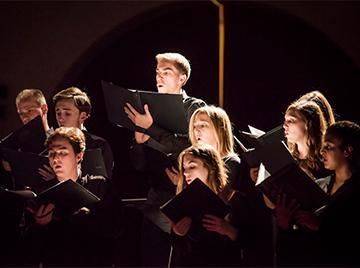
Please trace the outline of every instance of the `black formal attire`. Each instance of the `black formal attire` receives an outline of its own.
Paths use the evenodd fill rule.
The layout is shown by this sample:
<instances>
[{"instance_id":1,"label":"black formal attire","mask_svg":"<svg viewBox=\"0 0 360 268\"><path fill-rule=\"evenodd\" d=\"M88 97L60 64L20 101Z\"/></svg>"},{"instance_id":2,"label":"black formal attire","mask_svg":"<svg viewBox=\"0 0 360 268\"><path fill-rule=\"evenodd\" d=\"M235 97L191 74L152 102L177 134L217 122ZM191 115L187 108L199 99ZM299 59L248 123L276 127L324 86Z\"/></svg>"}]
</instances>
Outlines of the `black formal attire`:
<instances>
[{"instance_id":1,"label":"black formal attire","mask_svg":"<svg viewBox=\"0 0 360 268\"><path fill-rule=\"evenodd\" d=\"M109 144L105 139L90 133L85 129L82 130L85 136L86 144L86 149L95 149L99 148L101 149L104 162L108 177L110 180L112 177L112 173L114 164L113 155L111 148Z\"/></svg>"},{"instance_id":2,"label":"black formal attire","mask_svg":"<svg viewBox=\"0 0 360 268\"><path fill-rule=\"evenodd\" d=\"M231 209L231 220L233 224L238 230L238 236L236 242L241 249L237 251L237 255L234 263L238 263L241 258L241 265L248 267L269 267L274 265L274 244L273 221L273 215L271 210L265 205L262 192L256 187L250 176L250 168L245 161L242 161L240 165L239 175L234 182L234 189L237 191L230 201Z\"/></svg>"},{"instance_id":3,"label":"black formal attire","mask_svg":"<svg viewBox=\"0 0 360 268\"><path fill-rule=\"evenodd\" d=\"M160 127L160 126L154 123L145 131L149 136L158 143L160 143L162 147L159 149L163 152L167 154L172 153L176 158L179 153L190 145L188 138L188 135L173 133ZM205 102L199 99L193 97L189 97L183 89L182 97L183 95L183 102L185 114L187 122L189 122L192 114L197 108L205 106ZM151 139L147 143L148 146L153 147Z\"/></svg>"},{"instance_id":4,"label":"black formal attire","mask_svg":"<svg viewBox=\"0 0 360 268\"><path fill-rule=\"evenodd\" d=\"M360 220L358 214L360 207L360 181L359 172L351 176L330 198L329 202L325 208L320 214L320 225L317 234L318 249L317 254L320 256L318 265L332 266L353 267L360 267L360 261L357 244L360 242ZM332 176L327 179L328 183L326 189L329 195L336 179Z\"/></svg>"},{"instance_id":5,"label":"black formal attire","mask_svg":"<svg viewBox=\"0 0 360 268\"><path fill-rule=\"evenodd\" d=\"M228 172L227 173L228 177L227 180L231 188L236 189L238 189L239 182L241 175L241 162L239 157L235 154L231 154L222 159L226 167Z\"/></svg>"},{"instance_id":6,"label":"black formal attire","mask_svg":"<svg viewBox=\"0 0 360 268\"><path fill-rule=\"evenodd\" d=\"M79 212L69 216L58 215L55 207L53 219L50 223L44 226L38 226L34 223L29 226L25 234L23 244L24 259L28 263L35 264L41 262L45 265L55 265L60 266L69 265L73 266L84 265L111 265L113 262L112 242L121 234L121 202L113 198L114 196L109 197L110 185L104 177L87 175L78 179L77 182L101 199L101 201L92 205L88 206L89 211L80 210ZM49 187L59 182L55 179L46 183Z\"/></svg>"},{"instance_id":7,"label":"black formal attire","mask_svg":"<svg viewBox=\"0 0 360 268\"><path fill-rule=\"evenodd\" d=\"M277 264L280 266L291 266L295 265L302 266L309 266L314 265L314 261L318 255L317 251L315 247L315 232L304 227L293 224L290 228L286 230L282 229L277 226ZM325 169L322 164L319 168L315 169L311 169L307 166L307 170L312 174L314 178L316 183L322 188L320 184L322 179L330 174L329 170ZM301 165L301 160L298 160L299 164Z\"/></svg>"},{"instance_id":8,"label":"black formal attire","mask_svg":"<svg viewBox=\"0 0 360 268\"><path fill-rule=\"evenodd\" d=\"M159 207L175 195L176 185L175 187L165 173L165 168L173 166L177 167L177 157L182 150L190 146L188 135L184 134L173 133L160 127L154 122L150 128L145 131L151 138L144 144L137 144L135 141L130 150L130 156L133 165L142 175L147 177L150 188L147 195L147 200L143 209L144 217L142 229L142 257L143 265L150 266L167 266L170 249L170 242L169 237L170 229L170 223L166 217L161 213ZM196 109L205 105L204 101L188 96L184 90L182 94L183 100L183 105L187 122L189 122L191 116Z\"/></svg>"}]
</instances>

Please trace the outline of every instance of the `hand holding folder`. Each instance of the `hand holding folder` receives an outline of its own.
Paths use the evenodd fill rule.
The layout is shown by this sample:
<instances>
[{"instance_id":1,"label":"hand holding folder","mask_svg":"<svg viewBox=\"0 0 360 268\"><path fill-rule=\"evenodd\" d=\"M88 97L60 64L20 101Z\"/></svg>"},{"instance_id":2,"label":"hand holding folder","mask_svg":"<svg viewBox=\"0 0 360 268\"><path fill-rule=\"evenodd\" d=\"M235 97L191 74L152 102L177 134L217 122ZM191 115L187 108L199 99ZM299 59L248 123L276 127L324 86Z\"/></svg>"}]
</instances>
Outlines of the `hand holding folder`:
<instances>
[{"instance_id":1,"label":"hand holding folder","mask_svg":"<svg viewBox=\"0 0 360 268\"><path fill-rule=\"evenodd\" d=\"M102 85L109 121L119 126L127 128L134 131L142 131L137 127L136 127L128 117L124 110L126 103L128 103L140 113L144 114L144 105L147 104L148 106L154 122L163 128L174 133L186 134L188 130L188 125L186 120L182 98L182 95L178 94L170 94L138 90L128 89L103 81L102 80Z\"/></svg>"},{"instance_id":2,"label":"hand holding folder","mask_svg":"<svg viewBox=\"0 0 360 268\"><path fill-rule=\"evenodd\" d=\"M65 181L56 183L56 184L37 194L30 190L10 190L2 188L0 190L0 197L3 204L5 201L8 208L14 207L18 207L27 203L33 211L37 210L42 205L46 205L50 203L55 204L55 209L58 215L66 216L72 214L81 208L98 202L100 199L81 185L70 179Z\"/></svg>"},{"instance_id":3,"label":"hand holding folder","mask_svg":"<svg viewBox=\"0 0 360 268\"><path fill-rule=\"evenodd\" d=\"M12 170L12 174L14 178L14 185L16 190L21 190L27 187L33 188L40 185L45 181L39 173L39 168L41 168L45 165L49 166L49 161L47 157L38 155L38 154L28 152L24 152L3 148L3 154L4 158L9 162Z\"/></svg>"},{"instance_id":4,"label":"hand holding folder","mask_svg":"<svg viewBox=\"0 0 360 268\"><path fill-rule=\"evenodd\" d=\"M307 173L303 171L292 157L285 144L281 143L279 144L283 146L272 147L276 149L272 154L264 155L259 171L256 186L274 203L276 203L280 195L285 194L290 199L295 199L299 204L302 210L314 211L327 203L329 197L316 183Z\"/></svg>"},{"instance_id":5,"label":"hand holding folder","mask_svg":"<svg viewBox=\"0 0 360 268\"><path fill-rule=\"evenodd\" d=\"M58 213L65 216L70 215L75 212L82 207L90 205L100 201L98 197L89 191L84 187L78 183L70 179L60 182L38 194L35 198L34 201L39 204L46 204L51 203L55 205L55 208Z\"/></svg>"},{"instance_id":6,"label":"hand holding folder","mask_svg":"<svg viewBox=\"0 0 360 268\"><path fill-rule=\"evenodd\" d=\"M216 216L223 219L229 211L229 208L218 195L217 195L199 179L195 179L189 186L162 206L161 206L160 210L175 224L180 222L180 220L185 221L180 224L189 224L189 217L191 220L191 226L188 233L192 238L196 240L211 239L217 236L215 233L207 231L203 226L202 220L206 214Z\"/></svg>"},{"instance_id":7,"label":"hand holding folder","mask_svg":"<svg viewBox=\"0 0 360 268\"><path fill-rule=\"evenodd\" d=\"M194 219L201 219L205 214L209 214L224 218L229 211L228 206L223 202L221 198L217 195L207 186L199 179L195 179L191 184L180 193L161 206L161 210L171 221L175 223L185 217L190 217Z\"/></svg>"}]
</instances>

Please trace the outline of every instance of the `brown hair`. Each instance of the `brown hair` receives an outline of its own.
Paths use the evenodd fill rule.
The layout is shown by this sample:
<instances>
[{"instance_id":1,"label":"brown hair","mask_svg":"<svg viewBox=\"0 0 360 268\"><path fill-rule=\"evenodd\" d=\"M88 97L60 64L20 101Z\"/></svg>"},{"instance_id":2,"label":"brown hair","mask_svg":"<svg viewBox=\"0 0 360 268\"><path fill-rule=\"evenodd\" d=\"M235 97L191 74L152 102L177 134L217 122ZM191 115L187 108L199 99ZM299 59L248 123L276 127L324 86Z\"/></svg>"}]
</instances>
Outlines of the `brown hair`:
<instances>
[{"instance_id":1,"label":"brown hair","mask_svg":"<svg viewBox=\"0 0 360 268\"><path fill-rule=\"evenodd\" d=\"M217 150L209 145L196 145L188 148L181 152L178 158L179 166L179 170L180 178L177 187L177 193L181 192L187 185L185 181L184 173L183 162L185 155L190 155L202 161L204 165L207 169L209 173L208 178L208 187L217 194L218 194L223 190L227 183L226 169Z\"/></svg>"},{"instance_id":2,"label":"brown hair","mask_svg":"<svg viewBox=\"0 0 360 268\"><path fill-rule=\"evenodd\" d=\"M302 96L297 100L300 101L312 101L316 103L319 107L323 115L327 125L327 127L335 123L335 118L333 110L330 104L324 95L319 91L311 91Z\"/></svg>"},{"instance_id":3,"label":"brown hair","mask_svg":"<svg viewBox=\"0 0 360 268\"><path fill-rule=\"evenodd\" d=\"M77 154L81 152L84 152L86 147L85 141L85 137L83 133L80 129L73 127L60 127L50 134L45 143L45 145L48 149L52 142L53 142L58 139L61 138L67 139L71 145L75 153Z\"/></svg>"},{"instance_id":4,"label":"brown hair","mask_svg":"<svg viewBox=\"0 0 360 268\"><path fill-rule=\"evenodd\" d=\"M87 94L76 87L70 87L68 88L63 90L54 95L53 100L53 102L56 106L56 103L60 100L68 99L72 99L73 100L76 107L80 112L84 112L88 115L90 114L91 110L91 103L90 99Z\"/></svg>"},{"instance_id":5,"label":"brown hair","mask_svg":"<svg viewBox=\"0 0 360 268\"><path fill-rule=\"evenodd\" d=\"M322 139L326 129L326 123L323 115L318 105L312 101L295 101L287 108L286 112L304 121L306 126L307 134L307 144L309 151L308 156L304 159L299 159L299 153L297 145L292 143L288 142L288 146L290 151L294 158L300 162L300 166L306 169L318 170L322 167L320 152L322 144Z\"/></svg>"}]
</instances>

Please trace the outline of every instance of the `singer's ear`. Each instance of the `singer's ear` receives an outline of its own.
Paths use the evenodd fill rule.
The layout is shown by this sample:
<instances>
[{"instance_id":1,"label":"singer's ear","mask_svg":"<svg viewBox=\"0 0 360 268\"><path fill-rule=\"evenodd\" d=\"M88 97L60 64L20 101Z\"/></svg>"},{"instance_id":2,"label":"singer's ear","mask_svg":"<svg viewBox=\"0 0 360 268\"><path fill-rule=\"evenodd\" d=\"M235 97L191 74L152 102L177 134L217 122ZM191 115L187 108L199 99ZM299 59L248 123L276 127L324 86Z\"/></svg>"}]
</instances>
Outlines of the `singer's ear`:
<instances>
[{"instance_id":1,"label":"singer's ear","mask_svg":"<svg viewBox=\"0 0 360 268\"><path fill-rule=\"evenodd\" d=\"M180 82L182 85L183 86L186 84L187 80L187 75L185 74L181 74L180 77Z\"/></svg>"},{"instance_id":2,"label":"singer's ear","mask_svg":"<svg viewBox=\"0 0 360 268\"><path fill-rule=\"evenodd\" d=\"M84 152L81 152L77 154L76 157L77 164L81 163L83 159Z\"/></svg>"},{"instance_id":3,"label":"singer's ear","mask_svg":"<svg viewBox=\"0 0 360 268\"><path fill-rule=\"evenodd\" d=\"M40 106L43 115L48 113L48 105L46 104L42 104L41 107Z\"/></svg>"},{"instance_id":4,"label":"singer's ear","mask_svg":"<svg viewBox=\"0 0 360 268\"><path fill-rule=\"evenodd\" d=\"M85 112L81 112L80 115L80 123L83 124L88 117L88 114Z\"/></svg>"}]
</instances>

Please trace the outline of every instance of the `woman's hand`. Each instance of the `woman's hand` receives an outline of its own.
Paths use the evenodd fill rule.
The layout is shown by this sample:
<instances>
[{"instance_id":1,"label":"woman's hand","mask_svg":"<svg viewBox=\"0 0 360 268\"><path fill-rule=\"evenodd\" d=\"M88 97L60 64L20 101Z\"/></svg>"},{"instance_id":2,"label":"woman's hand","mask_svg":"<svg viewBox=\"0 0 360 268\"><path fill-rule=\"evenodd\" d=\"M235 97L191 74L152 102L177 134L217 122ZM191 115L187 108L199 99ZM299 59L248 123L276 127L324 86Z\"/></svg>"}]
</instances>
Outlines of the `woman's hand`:
<instances>
[{"instance_id":1,"label":"woman's hand","mask_svg":"<svg viewBox=\"0 0 360 268\"><path fill-rule=\"evenodd\" d=\"M237 236L238 232L238 231L230 222L216 216L206 214L202 220L203 224L203 227L208 231L219 233L219 234L228 236L231 240L235 240Z\"/></svg>"},{"instance_id":2,"label":"woman's hand","mask_svg":"<svg viewBox=\"0 0 360 268\"><path fill-rule=\"evenodd\" d=\"M250 168L250 177L254 183L256 183L258 175L259 169L259 167L254 167L256 168Z\"/></svg>"},{"instance_id":3,"label":"woman's hand","mask_svg":"<svg viewBox=\"0 0 360 268\"><path fill-rule=\"evenodd\" d=\"M177 185L179 180L179 173L177 169L173 166L172 165L171 169L167 168L165 169L165 173L166 173L168 177L174 185Z\"/></svg>"},{"instance_id":4,"label":"woman's hand","mask_svg":"<svg viewBox=\"0 0 360 268\"><path fill-rule=\"evenodd\" d=\"M292 199L289 203L285 194L278 196L278 198L277 203L275 209L276 218L278 226L283 229L285 230L289 229L290 225L293 220L293 216L296 211L299 207L299 205L295 199Z\"/></svg>"},{"instance_id":5,"label":"woman's hand","mask_svg":"<svg viewBox=\"0 0 360 268\"><path fill-rule=\"evenodd\" d=\"M0 159L2 160L2 164L5 171L10 172L11 172L11 168L10 163L4 160L5 159Z\"/></svg>"},{"instance_id":6,"label":"woman's hand","mask_svg":"<svg viewBox=\"0 0 360 268\"><path fill-rule=\"evenodd\" d=\"M314 213L307 211L302 211L300 210L295 212L294 217L295 223L308 229L313 231L317 231L318 230L320 225L320 221L318 217Z\"/></svg>"},{"instance_id":7,"label":"woman's hand","mask_svg":"<svg viewBox=\"0 0 360 268\"><path fill-rule=\"evenodd\" d=\"M31 209L33 208L27 207L26 209L31 212L35 220L36 224L41 225L46 225L50 223L52 221L54 209L55 209L55 205L51 203L45 205L44 204L40 206L37 210Z\"/></svg>"},{"instance_id":8,"label":"woman's hand","mask_svg":"<svg viewBox=\"0 0 360 268\"><path fill-rule=\"evenodd\" d=\"M172 225L172 229L175 233L176 234L180 236L185 236L188 232L190 228L192 223L192 219L189 217L185 217L183 218L175 224Z\"/></svg>"}]
</instances>

